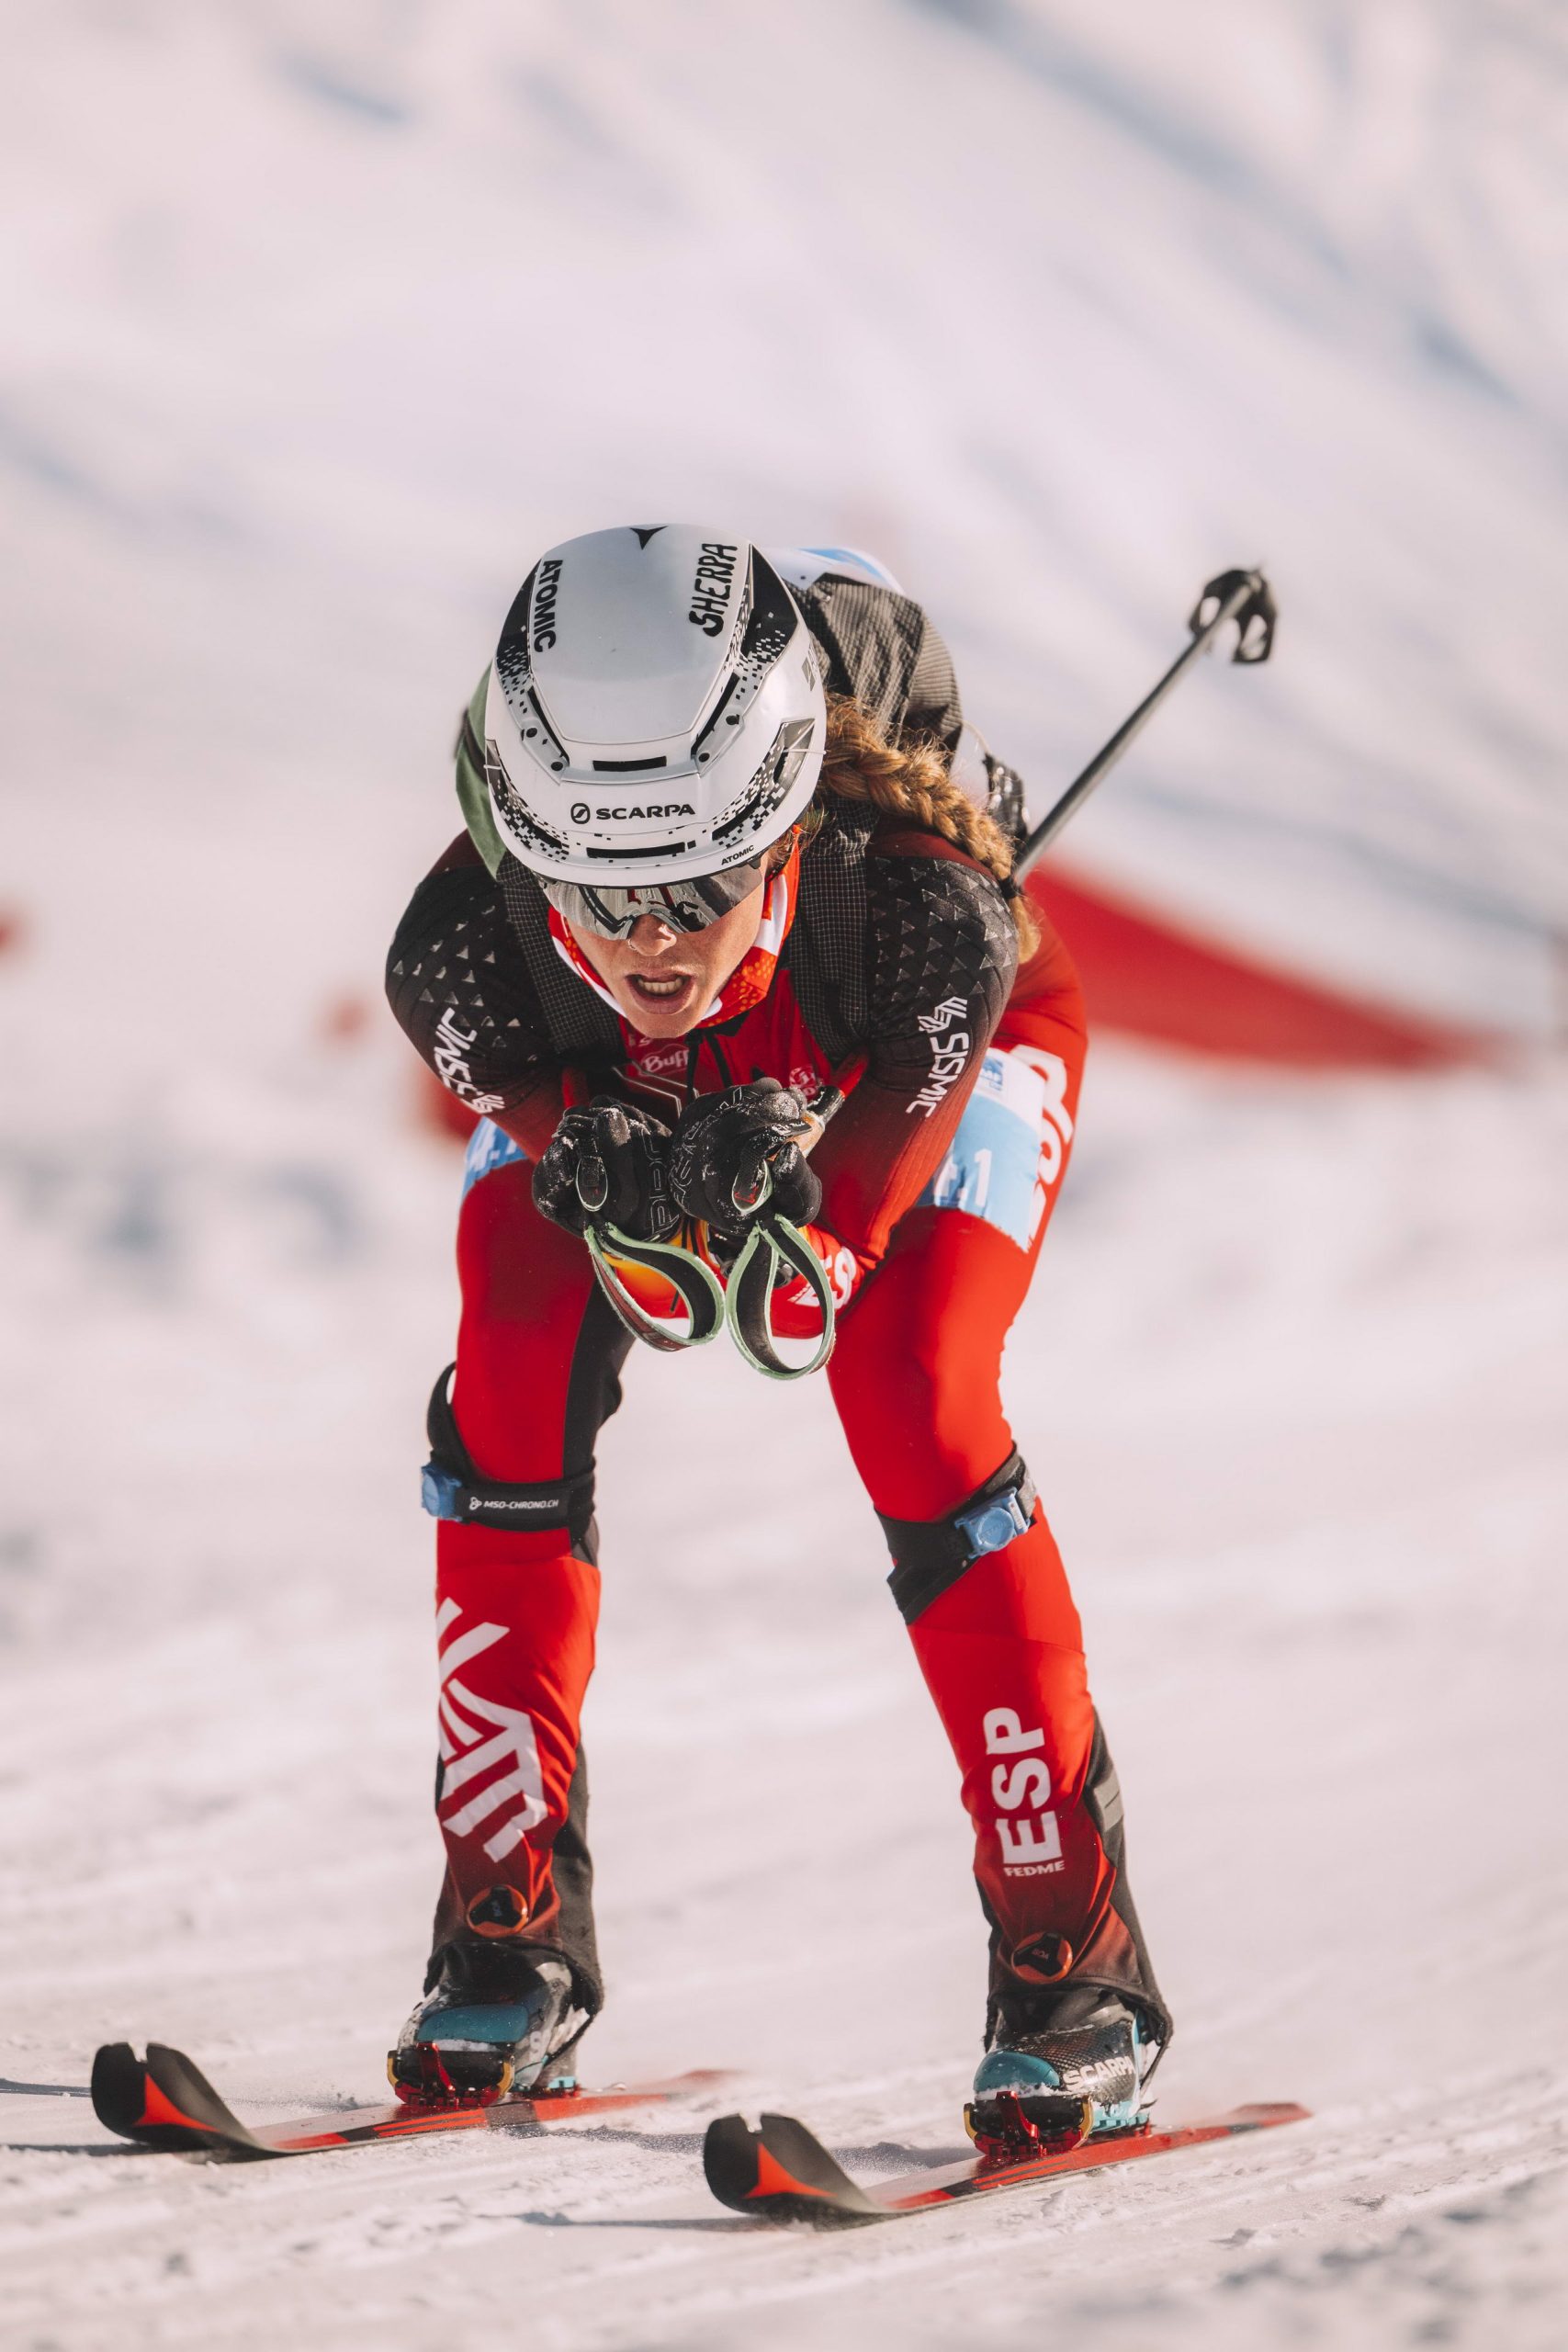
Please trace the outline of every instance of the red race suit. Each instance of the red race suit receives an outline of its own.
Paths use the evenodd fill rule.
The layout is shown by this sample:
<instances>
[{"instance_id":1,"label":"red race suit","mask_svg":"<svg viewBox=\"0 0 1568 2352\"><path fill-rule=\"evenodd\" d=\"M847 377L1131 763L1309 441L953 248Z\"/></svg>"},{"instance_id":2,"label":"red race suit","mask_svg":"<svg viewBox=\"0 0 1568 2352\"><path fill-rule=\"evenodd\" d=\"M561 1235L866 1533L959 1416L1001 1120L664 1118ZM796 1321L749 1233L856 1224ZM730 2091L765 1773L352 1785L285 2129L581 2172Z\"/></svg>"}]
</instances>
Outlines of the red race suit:
<instances>
[{"instance_id":1,"label":"red race suit","mask_svg":"<svg viewBox=\"0 0 1568 2352\"><path fill-rule=\"evenodd\" d=\"M566 1957L583 2008L603 2000L592 1927L580 1714L593 1663L600 1575L590 1498L596 1431L617 1406L630 1340L596 1284L586 1246L535 1210L530 1176L566 1102L618 1088L672 1122L690 1095L766 1076L808 1090L829 1079L848 1094L812 1155L824 1194L814 1238L840 1298L838 1341L826 1373L848 1447L893 1555L892 1589L956 1759L991 1942L990 2018L1016 2023L1066 1984L1111 1986L1137 2004L1156 2039L1169 2031L1127 1885L1120 1792L1089 1690L1079 1619L1043 1506L1025 1484L1021 1532L974 1557L953 1523L1016 1458L998 1385L1003 1340L1024 1298L1072 1151L1086 1040L1081 996L1066 952L1050 933L1020 969L1011 911L992 876L938 835L840 803L771 887L757 947L687 1039L644 1039L619 1017L529 876L472 823L416 891L389 956L389 992L398 1017L442 1080L482 1116L471 1144L457 1240L462 1306L450 1408L467 1456L482 1479L571 1495L552 1524L478 1524L443 1516L436 1536L441 1765L436 1809L447 1851L432 1973L449 1939L496 1929ZM638 1349L638 1377L658 1379L658 1359Z\"/></svg>"}]
</instances>

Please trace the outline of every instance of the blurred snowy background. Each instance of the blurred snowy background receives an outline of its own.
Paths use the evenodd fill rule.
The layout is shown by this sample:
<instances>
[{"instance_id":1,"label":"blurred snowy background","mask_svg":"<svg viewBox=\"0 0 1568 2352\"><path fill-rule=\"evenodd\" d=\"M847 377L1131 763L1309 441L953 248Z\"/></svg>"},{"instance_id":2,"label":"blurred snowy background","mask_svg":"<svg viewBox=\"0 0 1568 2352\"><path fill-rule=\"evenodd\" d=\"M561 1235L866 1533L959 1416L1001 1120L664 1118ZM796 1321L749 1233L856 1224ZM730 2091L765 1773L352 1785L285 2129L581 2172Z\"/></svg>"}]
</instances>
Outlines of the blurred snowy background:
<instances>
[{"instance_id":1,"label":"blurred snowy background","mask_svg":"<svg viewBox=\"0 0 1568 2352\"><path fill-rule=\"evenodd\" d=\"M0 2156L15 2323L28 2346L363 2341L432 2348L516 2308L546 2346L858 2340L873 2322L919 2342L1033 2341L1046 2308L1086 2345L1560 2341L1565 1866L1559 1811L1565 1293L1562 939L1568 931L1565 18L1548 0L837 0L776 8L624 0L6 0L0 6L0 1224L8 1307L0 1420L0 2074L6 2140L88 2145L77 2086L99 2038L186 2041L243 2101L366 2098L416 1981L434 1875L426 1534L412 1503L423 1393L449 1348L454 1155L412 1117L414 1062L378 1006L380 956L412 883L457 827L446 763L456 718L525 563L555 537L640 516L876 550L951 637L971 714L1043 795L1074 771L1168 658L1209 571L1265 561L1285 616L1269 672L1204 669L1070 836L1078 868L1326 984L1515 1038L1506 1065L1420 1079L1292 1079L1098 1047L1072 1183L1010 1368L1014 1416L1075 1569L1130 1805L1141 1898L1181 2021L1166 2106L1299 2096L1322 2116L1294 2144L1062 2191L867 2251L647 2226L704 2211L690 2141L671 2132L316 2161L273 2179L17 2152ZM605 1663L591 1716L612 2007L591 2046L597 2073L734 2064L751 2104L805 2105L840 2148L951 2144L978 2023L980 1950L950 1767L880 1585L886 1563L818 1393L765 1394L717 1352L643 1375L604 1448ZM694 1432L711 1501L694 1522Z\"/></svg>"}]
</instances>

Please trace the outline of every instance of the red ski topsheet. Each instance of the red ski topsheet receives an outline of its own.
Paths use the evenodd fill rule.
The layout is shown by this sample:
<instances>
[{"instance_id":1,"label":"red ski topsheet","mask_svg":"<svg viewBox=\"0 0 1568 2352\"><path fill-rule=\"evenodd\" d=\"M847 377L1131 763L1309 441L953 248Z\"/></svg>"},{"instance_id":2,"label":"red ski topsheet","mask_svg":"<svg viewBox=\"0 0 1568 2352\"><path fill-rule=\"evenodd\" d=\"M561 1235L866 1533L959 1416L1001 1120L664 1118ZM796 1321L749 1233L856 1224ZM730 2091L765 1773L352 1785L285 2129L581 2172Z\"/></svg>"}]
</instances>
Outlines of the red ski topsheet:
<instances>
[{"instance_id":1,"label":"red ski topsheet","mask_svg":"<svg viewBox=\"0 0 1568 2352\"><path fill-rule=\"evenodd\" d=\"M513 2094L486 2105L466 2104L430 2108L401 2104L377 2109L355 2109L251 2127L241 2122L188 2057L166 2046L150 2043L143 2062L126 2044L106 2045L96 2056L91 2085L95 2111L107 2128L146 2148L173 2154L206 2154L239 2161L282 2157L459 2130L518 2128L564 2121L705 2094L728 2079L722 2073L701 2071L650 2084L549 2095Z\"/></svg>"},{"instance_id":2,"label":"red ski topsheet","mask_svg":"<svg viewBox=\"0 0 1568 2352\"><path fill-rule=\"evenodd\" d=\"M727 2206L765 2221L831 2227L894 2219L966 2199L1034 2185L1068 2172L1087 2171L1304 2120L1309 2110L1291 2102L1247 2105L1213 2118L1160 2130L1145 2128L1098 2138L1000 2163L978 2157L863 2186L852 2179L817 2138L795 2119L764 2114L755 2132L739 2115L719 2119L707 2130L704 2167L713 2193Z\"/></svg>"}]
</instances>

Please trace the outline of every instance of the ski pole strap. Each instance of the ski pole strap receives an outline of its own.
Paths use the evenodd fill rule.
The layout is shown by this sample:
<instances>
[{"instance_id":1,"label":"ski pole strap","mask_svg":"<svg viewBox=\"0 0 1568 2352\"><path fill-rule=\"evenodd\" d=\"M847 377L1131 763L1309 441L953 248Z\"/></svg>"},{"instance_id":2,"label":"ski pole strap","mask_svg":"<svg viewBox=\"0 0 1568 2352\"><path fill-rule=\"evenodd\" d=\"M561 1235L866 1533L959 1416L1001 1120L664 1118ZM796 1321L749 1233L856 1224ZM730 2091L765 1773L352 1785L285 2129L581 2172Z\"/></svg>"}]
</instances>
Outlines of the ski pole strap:
<instances>
[{"instance_id":1,"label":"ski pole strap","mask_svg":"<svg viewBox=\"0 0 1568 2352\"><path fill-rule=\"evenodd\" d=\"M761 1373L776 1379L795 1379L820 1369L831 1352L835 1338L835 1301L825 1266L798 1227L777 1212L754 1221L728 1274L725 1311L734 1342L743 1358ZM808 1362L796 1365L786 1363L778 1351L772 1322L772 1299L776 1283L792 1273L804 1279L816 1300L822 1318L822 1337Z\"/></svg>"},{"instance_id":2,"label":"ski pole strap","mask_svg":"<svg viewBox=\"0 0 1568 2352\"><path fill-rule=\"evenodd\" d=\"M436 1382L427 1411L427 1432L432 1454L422 1472L422 1505L426 1512L437 1519L496 1528L530 1528L568 1530L575 1542L584 1541L593 1521L593 1468L537 1484L503 1482L487 1478L478 1471L457 1429L448 1393L455 1364L446 1366Z\"/></svg>"},{"instance_id":3,"label":"ski pole strap","mask_svg":"<svg viewBox=\"0 0 1568 2352\"><path fill-rule=\"evenodd\" d=\"M605 1220L589 1223L584 1237L600 1286L625 1328L636 1338L661 1351L675 1351L711 1340L725 1320L725 1288L705 1261L680 1244L635 1240ZM677 1293L688 1316L688 1329L682 1333L650 1314L634 1296L617 1272L615 1261L640 1267L655 1274Z\"/></svg>"},{"instance_id":4,"label":"ski pole strap","mask_svg":"<svg viewBox=\"0 0 1568 2352\"><path fill-rule=\"evenodd\" d=\"M1033 1482L1016 1448L1004 1463L973 1495L939 1521L905 1521L877 1513L895 1564L886 1582L906 1623L911 1623L977 1559L1003 1548L1029 1528L1038 1497Z\"/></svg>"}]
</instances>

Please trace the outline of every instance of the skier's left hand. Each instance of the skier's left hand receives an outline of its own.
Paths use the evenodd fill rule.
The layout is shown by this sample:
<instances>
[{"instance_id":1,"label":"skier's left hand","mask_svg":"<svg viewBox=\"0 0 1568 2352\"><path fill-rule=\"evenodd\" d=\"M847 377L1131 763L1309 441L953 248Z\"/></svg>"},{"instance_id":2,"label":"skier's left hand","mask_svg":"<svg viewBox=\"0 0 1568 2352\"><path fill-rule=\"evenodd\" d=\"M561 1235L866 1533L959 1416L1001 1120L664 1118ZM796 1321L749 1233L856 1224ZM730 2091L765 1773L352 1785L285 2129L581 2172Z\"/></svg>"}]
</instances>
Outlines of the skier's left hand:
<instances>
[{"instance_id":1,"label":"skier's left hand","mask_svg":"<svg viewBox=\"0 0 1568 2352\"><path fill-rule=\"evenodd\" d=\"M664 1155L670 1133L661 1122L637 1106L604 1095L594 1097L588 1106L568 1109L533 1173L532 1189L535 1204L550 1221L581 1237L590 1223L603 1218L634 1238L664 1240L673 1232L678 1217L667 1185Z\"/></svg>"},{"instance_id":2,"label":"skier's left hand","mask_svg":"<svg viewBox=\"0 0 1568 2352\"><path fill-rule=\"evenodd\" d=\"M809 1114L802 1096L769 1077L692 1102L679 1119L670 1147L669 1175L676 1204L683 1215L705 1221L716 1233L729 1239L742 1237L755 1216L776 1212L801 1227L814 1221L821 1205L821 1184L800 1150L800 1143L819 1132L819 1122Z\"/></svg>"}]
</instances>

